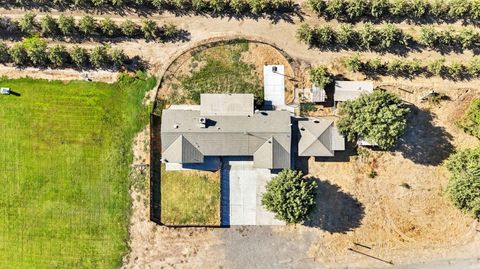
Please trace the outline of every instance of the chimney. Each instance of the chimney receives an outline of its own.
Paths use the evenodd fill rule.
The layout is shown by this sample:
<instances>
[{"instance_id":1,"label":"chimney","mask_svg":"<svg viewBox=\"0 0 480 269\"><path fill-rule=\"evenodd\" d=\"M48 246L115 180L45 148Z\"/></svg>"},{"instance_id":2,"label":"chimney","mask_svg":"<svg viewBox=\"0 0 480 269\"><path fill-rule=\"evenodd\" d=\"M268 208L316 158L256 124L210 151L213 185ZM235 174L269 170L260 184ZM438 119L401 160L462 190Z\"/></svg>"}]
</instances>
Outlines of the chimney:
<instances>
[{"instance_id":1,"label":"chimney","mask_svg":"<svg viewBox=\"0 0 480 269\"><path fill-rule=\"evenodd\" d=\"M207 126L207 119L205 117L202 117L198 118L198 124L199 128L206 128Z\"/></svg>"}]
</instances>

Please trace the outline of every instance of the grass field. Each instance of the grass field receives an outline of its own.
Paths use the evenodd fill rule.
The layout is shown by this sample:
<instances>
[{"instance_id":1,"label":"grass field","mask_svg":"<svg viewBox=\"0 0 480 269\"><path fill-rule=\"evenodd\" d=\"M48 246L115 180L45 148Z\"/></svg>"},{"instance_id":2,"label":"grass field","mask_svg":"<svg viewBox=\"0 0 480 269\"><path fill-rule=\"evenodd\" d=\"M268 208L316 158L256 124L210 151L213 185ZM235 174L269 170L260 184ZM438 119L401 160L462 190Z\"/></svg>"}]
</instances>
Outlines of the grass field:
<instances>
[{"instance_id":1,"label":"grass field","mask_svg":"<svg viewBox=\"0 0 480 269\"><path fill-rule=\"evenodd\" d=\"M142 105L143 94L155 85L155 79L138 73L139 79L123 77L115 84L96 83L83 81L68 82L25 79L9 80L0 78L0 86L9 87L19 95L0 96L0 231L0 268L117 268L127 249L129 203L129 166L132 160L131 145L133 137L148 121L148 109Z\"/></svg>"},{"instance_id":2,"label":"grass field","mask_svg":"<svg viewBox=\"0 0 480 269\"><path fill-rule=\"evenodd\" d=\"M190 103L200 104L200 93L253 93L258 104L263 100L263 87L258 76L254 74L255 66L241 61L241 54L249 50L249 42L238 41L234 43L221 45L205 49L196 53L192 56L191 69L190 74L186 75L182 75L177 78L180 83L171 85L176 89L168 99L170 102L179 104Z\"/></svg>"},{"instance_id":3,"label":"grass field","mask_svg":"<svg viewBox=\"0 0 480 269\"><path fill-rule=\"evenodd\" d=\"M220 180L218 172L194 171L165 171L165 164L162 164L161 187L161 215L162 223L173 225L220 225Z\"/></svg>"}]
</instances>

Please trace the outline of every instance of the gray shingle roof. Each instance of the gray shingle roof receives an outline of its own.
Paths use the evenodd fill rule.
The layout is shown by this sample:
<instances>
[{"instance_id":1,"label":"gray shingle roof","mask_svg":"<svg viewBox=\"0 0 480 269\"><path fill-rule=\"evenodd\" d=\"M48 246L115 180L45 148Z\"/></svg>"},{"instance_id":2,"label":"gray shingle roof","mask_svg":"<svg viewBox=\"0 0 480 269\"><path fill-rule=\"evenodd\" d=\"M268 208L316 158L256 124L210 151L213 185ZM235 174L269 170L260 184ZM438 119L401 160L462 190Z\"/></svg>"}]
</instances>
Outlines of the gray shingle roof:
<instances>
[{"instance_id":1,"label":"gray shingle roof","mask_svg":"<svg viewBox=\"0 0 480 269\"><path fill-rule=\"evenodd\" d=\"M253 156L257 167L270 168L290 168L291 126L290 113L285 111L261 111L248 116L206 116L207 121L206 128L201 128L198 123L198 119L202 117L199 110L181 110L165 109L162 114L161 140L162 144L162 159L180 161L186 163L198 159L199 153L203 156ZM272 147L258 151L270 139L273 143ZM178 142L180 136L188 142L182 141L182 150L180 154Z\"/></svg>"},{"instance_id":2,"label":"gray shingle roof","mask_svg":"<svg viewBox=\"0 0 480 269\"><path fill-rule=\"evenodd\" d=\"M333 120L319 119L310 118L303 121L299 121L298 124L301 136L298 146L299 156L323 156L328 157L334 156L334 150L345 150L345 145L344 138L333 125Z\"/></svg>"}]
</instances>

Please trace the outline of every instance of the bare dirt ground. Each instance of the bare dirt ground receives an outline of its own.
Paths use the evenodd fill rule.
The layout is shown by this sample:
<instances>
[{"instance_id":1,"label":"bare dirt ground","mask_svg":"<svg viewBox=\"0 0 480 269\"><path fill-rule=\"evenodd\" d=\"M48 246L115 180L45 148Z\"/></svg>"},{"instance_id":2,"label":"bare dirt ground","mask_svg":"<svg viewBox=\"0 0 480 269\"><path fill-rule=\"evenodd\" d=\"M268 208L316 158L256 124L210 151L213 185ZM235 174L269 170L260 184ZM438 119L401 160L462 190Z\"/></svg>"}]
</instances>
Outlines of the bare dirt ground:
<instances>
[{"instance_id":1,"label":"bare dirt ground","mask_svg":"<svg viewBox=\"0 0 480 269\"><path fill-rule=\"evenodd\" d=\"M407 133L403 142L395 152L389 153L372 152L356 159L348 156L327 162L309 160L309 174L318 179L320 186L319 206L312 219L306 226L268 227L238 227L227 229L169 229L149 222L147 174L143 167L148 164L148 131L141 132L135 140L134 184L130 193L133 201L130 232L130 253L125 257L123 268L337 268L345 267L358 268L388 267L390 261L398 268L480 268L480 224L458 212L442 197L448 174L440 164L453 150L472 146L479 143L453 126L453 122L462 114L472 96L479 96L480 80L454 82L436 78L401 79L390 77L377 78L376 84L396 92L405 100L413 103ZM335 21L325 22L307 13L294 18L292 22L281 20L275 23L267 19L250 19L214 18L190 15L181 17L166 13L150 17L159 22L171 22L191 33L190 42L170 43L146 42L142 40L126 40L114 43L131 55L140 55L151 64L150 71L160 75L170 63L183 52L209 40L217 38L245 36L275 44L295 59L312 65L326 64L337 74L342 74L351 79L364 79L363 75L347 73L340 64L341 59L353 52L320 51L298 43L294 37L299 22L337 24ZM82 79L81 71L40 70L30 68L22 69L0 66L0 75L15 77L27 76L51 79ZM434 51L412 52L407 57L423 60L445 57L447 62L452 60L467 61L474 55L469 52L458 54L454 53L443 55ZM432 88L447 94L452 100L442 102L439 106L418 102L419 96ZM114 73L100 73L90 72L93 80L112 81ZM105 14L98 17L109 16L117 20L124 18L140 19L137 15L129 14L121 15ZM23 10L0 10L0 14L19 17ZM365 53L365 57L379 57L389 59L398 55ZM81 44L90 47L105 41L101 40L89 40ZM368 177L372 169L378 174L375 178ZM348 248L362 252L370 257L354 252ZM73 12L77 17L83 12Z\"/></svg>"}]
</instances>

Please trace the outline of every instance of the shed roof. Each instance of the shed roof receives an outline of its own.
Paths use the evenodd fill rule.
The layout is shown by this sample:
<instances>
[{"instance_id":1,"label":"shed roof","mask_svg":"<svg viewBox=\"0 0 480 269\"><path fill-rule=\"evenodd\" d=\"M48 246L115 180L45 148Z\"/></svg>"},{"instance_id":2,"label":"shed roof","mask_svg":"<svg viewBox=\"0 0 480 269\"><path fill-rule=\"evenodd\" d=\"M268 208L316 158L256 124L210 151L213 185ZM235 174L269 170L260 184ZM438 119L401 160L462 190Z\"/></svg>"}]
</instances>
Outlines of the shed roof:
<instances>
[{"instance_id":1,"label":"shed roof","mask_svg":"<svg viewBox=\"0 0 480 269\"><path fill-rule=\"evenodd\" d=\"M201 101L200 110L202 116L212 116L216 115L227 116L248 116L253 114L254 102L254 98L253 94L201 94Z\"/></svg>"},{"instance_id":2,"label":"shed roof","mask_svg":"<svg viewBox=\"0 0 480 269\"><path fill-rule=\"evenodd\" d=\"M264 99L265 105L270 106L281 106L285 105L285 70L284 65L265 65L263 70L264 80Z\"/></svg>"},{"instance_id":3,"label":"shed roof","mask_svg":"<svg viewBox=\"0 0 480 269\"><path fill-rule=\"evenodd\" d=\"M333 124L333 120L309 118L307 120L299 121L298 124L301 136L298 146L299 156L334 156L334 151L339 150L345 150L345 143L344 138Z\"/></svg>"},{"instance_id":4,"label":"shed roof","mask_svg":"<svg viewBox=\"0 0 480 269\"><path fill-rule=\"evenodd\" d=\"M372 92L374 87L372 81L335 81L335 86L334 101L345 101L357 98L364 92Z\"/></svg>"}]
</instances>

